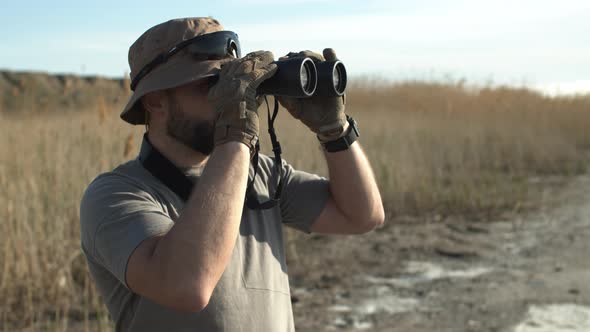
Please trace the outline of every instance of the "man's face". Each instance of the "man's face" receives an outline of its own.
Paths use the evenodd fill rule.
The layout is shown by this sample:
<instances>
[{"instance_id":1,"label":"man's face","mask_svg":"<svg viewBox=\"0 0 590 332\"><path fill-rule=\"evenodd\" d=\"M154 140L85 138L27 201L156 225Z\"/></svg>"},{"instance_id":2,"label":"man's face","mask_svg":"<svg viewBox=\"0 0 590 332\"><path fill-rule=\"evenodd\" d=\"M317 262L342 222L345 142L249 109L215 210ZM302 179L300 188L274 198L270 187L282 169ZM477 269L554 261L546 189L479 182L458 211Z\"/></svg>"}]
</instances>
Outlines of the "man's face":
<instances>
[{"instance_id":1,"label":"man's face","mask_svg":"<svg viewBox=\"0 0 590 332\"><path fill-rule=\"evenodd\" d=\"M207 100L208 88L208 79L204 79L172 89L167 92L167 96L169 104L169 111L166 126L167 134L172 137L178 140L187 146L205 155L210 155L214 147L214 125L215 115Z\"/></svg>"}]
</instances>

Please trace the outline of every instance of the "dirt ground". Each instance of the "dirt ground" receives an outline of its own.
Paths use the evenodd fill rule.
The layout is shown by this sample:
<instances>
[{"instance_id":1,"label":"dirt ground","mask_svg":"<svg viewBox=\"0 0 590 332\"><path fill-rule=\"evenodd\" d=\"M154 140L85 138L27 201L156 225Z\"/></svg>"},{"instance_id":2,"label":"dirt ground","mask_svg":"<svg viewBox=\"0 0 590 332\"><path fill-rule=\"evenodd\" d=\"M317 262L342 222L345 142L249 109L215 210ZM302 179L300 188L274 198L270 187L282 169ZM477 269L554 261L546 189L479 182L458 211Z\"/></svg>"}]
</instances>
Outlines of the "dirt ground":
<instances>
[{"instance_id":1,"label":"dirt ground","mask_svg":"<svg viewBox=\"0 0 590 332\"><path fill-rule=\"evenodd\" d=\"M503 332L590 332L590 197L590 175L578 177L566 185L543 184L541 208L529 213L519 214L508 213L494 221L442 220L425 221L398 218L387 222L384 227L363 236L330 236L312 235L307 238L298 258L289 265L295 325L298 332L343 331L461 332L466 331ZM83 323L70 322L68 331L84 331ZM36 326L26 331L47 330ZM89 330L99 330L92 321Z\"/></svg>"},{"instance_id":2,"label":"dirt ground","mask_svg":"<svg viewBox=\"0 0 590 332\"><path fill-rule=\"evenodd\" d=\"M298 253L300 259L290 267L293 306L297 331L402 331L406 332L433 331L590 332L590 199L590 176L580 176L565 186L549 186L542 192L543 204L538 211L521 215L507 215L494 221L474 221L440 220L431 222L389 221L384 227L366 235L340 237L311 235L304 251Z\"/></svg>"}]
</instances>

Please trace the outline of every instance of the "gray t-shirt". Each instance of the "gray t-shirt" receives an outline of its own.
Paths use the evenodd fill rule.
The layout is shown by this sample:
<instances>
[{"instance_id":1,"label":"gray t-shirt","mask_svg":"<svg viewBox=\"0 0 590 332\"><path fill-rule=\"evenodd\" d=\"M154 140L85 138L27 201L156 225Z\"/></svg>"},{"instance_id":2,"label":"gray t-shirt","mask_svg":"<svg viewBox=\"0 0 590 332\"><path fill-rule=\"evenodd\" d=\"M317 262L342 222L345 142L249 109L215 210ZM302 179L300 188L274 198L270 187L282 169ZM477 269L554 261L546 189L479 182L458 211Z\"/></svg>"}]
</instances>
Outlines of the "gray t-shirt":
<instances>
[{"instance_id":1,"label":"gray t-shirt","mask_svg":"<svg viewBox=\"0 0 590 332\"><path fill-rule=\"evenodd\" d=\"M199 313L184 313L157 304L129 290L125 278L127 262L134 249L145 239L168 231L181 212L184 202L143 167L138 158L116 167L113 171L99 175L88 187L82 199L80 210L81 224L81 246L86 257L91 274L104 300L118 331L270 331L275 332L294 331L290 294L282 231L282 226L285 225L307 232L324 207L329 196L328 181L323 177L295 170L283 161L283 187L280 204L268 210L254 210L244 207L238 236L232 256L214 291L207 307ZM258 173L254 186L260 202L266 201L274 192L278 181L273 159L261 154ZM197 185L199 175L187 169L186 173ZM140 155L146 153L148 142L144 139Z\"/></svg>"}]
</instances>

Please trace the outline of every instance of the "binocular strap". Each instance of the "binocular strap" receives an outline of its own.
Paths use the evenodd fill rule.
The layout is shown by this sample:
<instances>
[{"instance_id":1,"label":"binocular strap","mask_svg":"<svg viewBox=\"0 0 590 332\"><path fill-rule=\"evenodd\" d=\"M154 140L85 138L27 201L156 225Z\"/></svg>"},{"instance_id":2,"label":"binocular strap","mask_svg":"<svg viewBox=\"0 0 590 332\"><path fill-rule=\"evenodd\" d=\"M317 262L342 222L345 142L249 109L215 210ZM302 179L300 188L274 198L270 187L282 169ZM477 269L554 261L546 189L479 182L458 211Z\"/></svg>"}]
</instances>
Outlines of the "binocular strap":
<instances>
[{"instance_id":1,"label":"binocular strap","mask_svg":"<svg viewBox=\"0 0 590 332\"><path fill-rule=\"evenodd\" d=\"M155 177L184 201L188 201L194 185L192 181L169 160L158 151L149 141L147 134L145 132L144 139L149 143L144 146L149 149L145 155L141 154L139 158L143 166ZM259 155L260 146L259 142L256 143L254 156L252 160L254 171L254 175L248 182L245 203L248 208L255 210L263 210L272 208L279 202L283 184L282 179L282 170L281 147L277 139L274 127L274 122L278 113L278 102L275 98L274 110L271 118L268 102L265 95L265 100L267 105L269 132L275 157L275 168L279 178L278 184L274 193L274 197L265 202L259 202L253 184L258 171Z\"/></svg>"},{"instance_id":2,"label":"binocular strap","mask_svg":"<svg viewBox=\"0 0 590 332\"><path fill-rule=\"evenodd\" d=\"M277 139L276 133L274 127L274 122L278 114L279 106L278 100L274 96L274 109L271 117L270 109L266 94L264 97L267 109L268 130L273 148L275 169L279 179L276 189L274 193L274 197L265 202L259 202L253 185L258 169L260 144L258 140L255 146L255 153L252 162L254 169L254 175L250 181L249 181L246 193L246 206L251 209L258 210L265 210L274 207L280 200L283 185L282 172L282 161L281 156L282 150L280 144Z\"/></svg>"}]
</instances>

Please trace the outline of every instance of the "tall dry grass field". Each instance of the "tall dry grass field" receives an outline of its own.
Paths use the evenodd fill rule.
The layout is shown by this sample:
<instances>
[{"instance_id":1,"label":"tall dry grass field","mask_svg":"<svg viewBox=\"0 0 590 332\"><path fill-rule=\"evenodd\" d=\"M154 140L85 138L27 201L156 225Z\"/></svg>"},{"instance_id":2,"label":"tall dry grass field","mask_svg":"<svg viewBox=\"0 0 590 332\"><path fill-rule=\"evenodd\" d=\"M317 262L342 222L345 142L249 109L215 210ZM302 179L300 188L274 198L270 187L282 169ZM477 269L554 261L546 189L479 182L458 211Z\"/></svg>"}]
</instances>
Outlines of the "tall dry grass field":
<instances>
[{"instance_id":1,"label":"tall dry grass field","mask_svg":"<svg viewBox=\"0 0 590 332\"><path fill-rule=\"evenodd\" d=\"M485 216L491 213L519 207L531 200L531 179L551 175L577 174L586 170L590 145L590 97L548 98L523 89L476 89L457 84L413 83L386 84L367 81L356 84L349 89L346 108L360 123L362 145L368 154L379 182L387 212L392 217L403 215L456 215ZM88 273L79 243L79 203L83 190L95 176L136 155L144 128L128 126L118 119L119 110L112 110L100 103L83 112L22 118L0 118L0 237L0 330L84 330L111 329L107 313ZM326 169L315 137L283 111L277 126L285 158L298 168L326 175ZM263 133L263 144L268 147L267 135ZM266 118L261 116L262 128L266 128Z\"/></svg>"}]
</instances>

